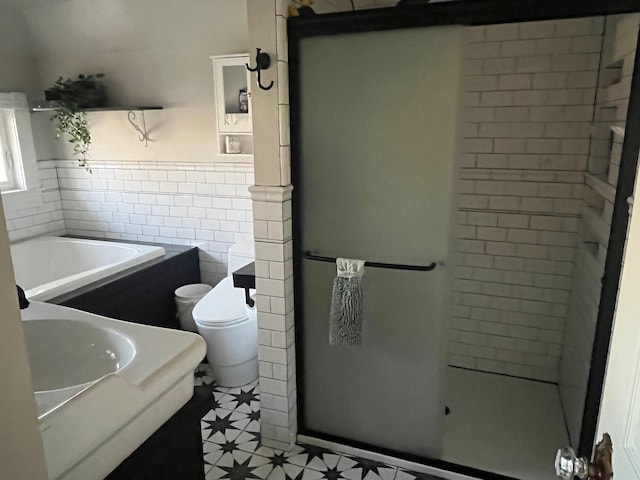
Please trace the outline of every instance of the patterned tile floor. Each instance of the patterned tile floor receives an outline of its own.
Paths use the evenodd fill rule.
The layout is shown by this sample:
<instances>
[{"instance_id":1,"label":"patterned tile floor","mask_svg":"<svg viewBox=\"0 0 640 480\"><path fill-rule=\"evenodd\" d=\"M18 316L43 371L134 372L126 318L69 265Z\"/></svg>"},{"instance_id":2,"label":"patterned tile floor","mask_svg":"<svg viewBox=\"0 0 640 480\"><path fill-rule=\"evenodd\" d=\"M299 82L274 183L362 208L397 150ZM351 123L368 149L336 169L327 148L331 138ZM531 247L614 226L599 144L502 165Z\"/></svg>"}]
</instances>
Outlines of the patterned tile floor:
<instances>
[{"instance_id":1,"label":"patterned tile floor","mask_svg":"<svg viewBox=\"0 0 640 480\"><path fill-rule=\"evenodd\" d=\"M257 382L237 388L225 388L216 386L207 365L203 364L196 371L195 386L209 385L213 389L212 408L201 420L206 480L245 480L249 479L280 480L440 480L433 476L406 470L368 459L343 454L309 444L296 444L288 453L262 446L260 436L259 388Z\"/></svg>"}]
</instances>

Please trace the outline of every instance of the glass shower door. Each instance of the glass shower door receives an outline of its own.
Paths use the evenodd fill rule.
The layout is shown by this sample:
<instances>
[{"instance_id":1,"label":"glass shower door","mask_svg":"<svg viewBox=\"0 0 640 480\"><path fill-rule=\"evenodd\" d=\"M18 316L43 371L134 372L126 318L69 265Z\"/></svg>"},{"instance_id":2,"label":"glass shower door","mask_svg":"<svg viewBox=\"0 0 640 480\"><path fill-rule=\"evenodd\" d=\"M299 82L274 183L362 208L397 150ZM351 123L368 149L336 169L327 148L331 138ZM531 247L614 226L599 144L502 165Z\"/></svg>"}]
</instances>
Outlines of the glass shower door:
<instances>
[{"instance_id":1,"label":"glass shower door","mask_svg":"<svg viewBox=\"0 0 640 480\"><path fill-rule=\"evenodd\" d=\"M415 272L366 268L364 295L364 321L361 347L328 346L327 317L332 280L335 275L335 265L304 260L303 269L305 306L304 311L304 403L305 427L312 430L400 452L438 458L441 453L441 435L444 417L443 388L442 327L439 295L445 272Z\"/></svg>"},{"instance_id":2,"label":"glass shower door","mask_svg":"<svg viewBox=\"0 0 640 480\"><path fill-rule=\"evenodd\" d=\"M302 371L297 372L301 385L302 431L315 432L399 452L434 458L440 457L445 406L443 400L446 336L444 327L450 302L447 263L427 272L365 267L364 308L362 346L352 347L328 345L328 319L335 264L305 259L302 252L388 263L423 265L448 260L459 81L459 27L440 27L310 38L303 40L300 55L301 146L295 188L300 236L297 240L297 323L301 336Z\"/></svg>"}]
</instances>

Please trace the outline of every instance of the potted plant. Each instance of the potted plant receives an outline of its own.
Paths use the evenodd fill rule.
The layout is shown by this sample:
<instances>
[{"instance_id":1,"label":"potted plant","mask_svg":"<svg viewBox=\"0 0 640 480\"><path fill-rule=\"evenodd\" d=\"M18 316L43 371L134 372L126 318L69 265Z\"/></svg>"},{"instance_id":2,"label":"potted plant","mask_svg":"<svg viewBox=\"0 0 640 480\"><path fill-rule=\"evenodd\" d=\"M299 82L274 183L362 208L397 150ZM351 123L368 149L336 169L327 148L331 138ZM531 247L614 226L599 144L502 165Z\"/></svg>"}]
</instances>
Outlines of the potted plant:
<instances>
[{"instance_id":1,"label":"potted plant","mask_svg":"<svg viewBox=\"0 0 640 480\"><path fill-rule=\"evenodd\" d=\"M91 136L86 115L84 109L105 107L107 100L106 91L100 80L105 74L98 73L87 75L81 74L75 79L59 77L51 88L45 91L45 99L53 102L55 112L51 120L56 122L56 133L58 138L63 134L68 135L68 141L73 144L74 155L78 158L79 165L90 171L86 157L91 141Z\"/></svg>"}]
</instances>

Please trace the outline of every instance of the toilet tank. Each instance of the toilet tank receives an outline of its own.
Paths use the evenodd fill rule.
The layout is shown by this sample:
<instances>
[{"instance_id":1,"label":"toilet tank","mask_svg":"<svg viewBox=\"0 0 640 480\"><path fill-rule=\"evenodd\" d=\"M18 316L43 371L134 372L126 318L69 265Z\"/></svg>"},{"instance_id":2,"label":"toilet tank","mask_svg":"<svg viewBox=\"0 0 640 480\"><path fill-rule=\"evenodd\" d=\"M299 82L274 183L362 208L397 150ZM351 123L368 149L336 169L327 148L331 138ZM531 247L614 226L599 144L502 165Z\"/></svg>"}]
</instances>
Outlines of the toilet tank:
<instances>
[{"instance_id":1,"label":"toilet tank","mask_svg":"<svg viewBox=\"0 0 640 480\"><path fill-rule=\"evenodd\" d=\"M253 243L245 242L233 244L229 249L228 256L228 275L231 275L235 271L252 262L255 260L255 248Z\"/></svg>"}]
</instances>

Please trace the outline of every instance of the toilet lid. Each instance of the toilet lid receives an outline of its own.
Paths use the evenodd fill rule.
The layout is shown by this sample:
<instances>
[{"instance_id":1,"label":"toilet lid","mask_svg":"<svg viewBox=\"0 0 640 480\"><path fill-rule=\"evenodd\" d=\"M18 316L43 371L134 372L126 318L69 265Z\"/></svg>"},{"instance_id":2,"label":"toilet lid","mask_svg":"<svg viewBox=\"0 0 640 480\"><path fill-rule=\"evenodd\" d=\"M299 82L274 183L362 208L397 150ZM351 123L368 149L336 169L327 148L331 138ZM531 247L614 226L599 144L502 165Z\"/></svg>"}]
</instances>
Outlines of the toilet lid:
<instances>
[{"instance_id":1,"label":"toilet lid","mask_svg":"<svg viewBox=\"0 0 640 480\"><path fill-rule=\"evenodd\" d=\"M195 321L201 324L216 326L220 326L228 323L235 323L248 317L247 309L245 303L245 298L244 289L233 287L233 281L231 277L226 277L199 301L193 309L193 316Z\"/></svg>"}]
</instances>

